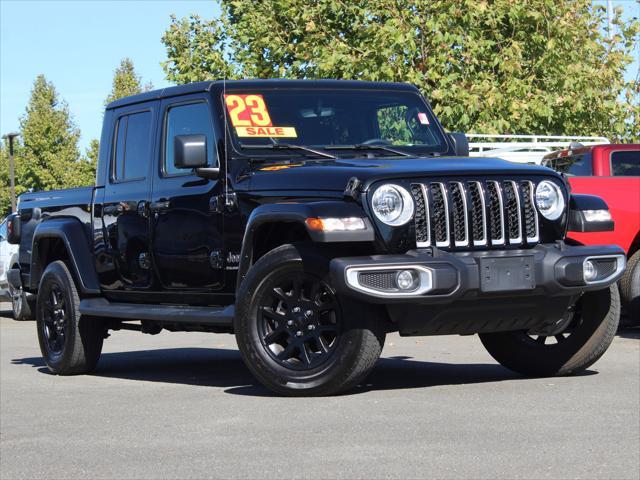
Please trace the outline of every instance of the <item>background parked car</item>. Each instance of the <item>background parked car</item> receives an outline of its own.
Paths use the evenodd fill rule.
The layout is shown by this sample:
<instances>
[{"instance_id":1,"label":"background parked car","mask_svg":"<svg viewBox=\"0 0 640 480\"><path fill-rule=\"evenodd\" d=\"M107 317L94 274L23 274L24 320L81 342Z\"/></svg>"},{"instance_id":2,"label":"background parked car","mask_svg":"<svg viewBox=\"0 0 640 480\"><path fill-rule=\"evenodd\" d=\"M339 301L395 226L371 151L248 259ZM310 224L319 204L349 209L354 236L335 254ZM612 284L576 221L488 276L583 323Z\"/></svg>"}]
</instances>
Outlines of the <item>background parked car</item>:
<instances>
[{"instance_id":1,"label":"background parked car","mask_svg":"<svg viewBox=\"0 0 640 480\"><path fill-rule=\"evenodd\" d=\"M614 231L587 233L570 232L568 237L584 245L609 244L617 244L625 250L628 260L626 271L620 281L620 287L623 303L631 320L635 323L640 323L640 313L640 144L610 144L606 145L585 146L579 145L547 155L543 159L543 164L567 175L574 193L598 195L603 198L608 204L615 226Z\"/></svg>"},{"instance_id":2,"label":"background parked car","mask_svg":"<svg viewBox=\"0 0 640 480\"><path fill-rule=\"evenodd\" d=\"M18 245L12 245L7 242L7 223L5 219L0 225L0 300L9 300L10 298L7 279L7 271L11 265L11 260L17 253L18 249Z\"/></svg>"}]
</instances>

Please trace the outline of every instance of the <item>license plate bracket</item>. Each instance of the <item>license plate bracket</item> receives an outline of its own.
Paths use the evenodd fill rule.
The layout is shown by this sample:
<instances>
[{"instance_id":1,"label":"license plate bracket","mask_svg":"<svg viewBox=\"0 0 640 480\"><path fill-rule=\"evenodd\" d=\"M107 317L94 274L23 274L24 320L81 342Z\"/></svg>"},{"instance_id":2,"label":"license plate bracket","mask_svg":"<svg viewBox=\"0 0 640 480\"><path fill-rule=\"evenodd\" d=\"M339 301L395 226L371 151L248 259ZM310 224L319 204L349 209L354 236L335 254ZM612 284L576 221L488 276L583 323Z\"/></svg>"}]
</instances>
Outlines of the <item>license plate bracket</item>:
<instances>
[{"instance_id":1,"label":"license plate bracket","mask_svg":"<svg viewBox=\"0 0 640 480\"><path fill-rule=\"evenodd\" d=\"M535 288L534 259L533 255L524 255L526 256L508 257L490 257L480 258L480 269L481 291L486 292L497 292L506 291L529 290Z\"/></svg>"}]
</instances>

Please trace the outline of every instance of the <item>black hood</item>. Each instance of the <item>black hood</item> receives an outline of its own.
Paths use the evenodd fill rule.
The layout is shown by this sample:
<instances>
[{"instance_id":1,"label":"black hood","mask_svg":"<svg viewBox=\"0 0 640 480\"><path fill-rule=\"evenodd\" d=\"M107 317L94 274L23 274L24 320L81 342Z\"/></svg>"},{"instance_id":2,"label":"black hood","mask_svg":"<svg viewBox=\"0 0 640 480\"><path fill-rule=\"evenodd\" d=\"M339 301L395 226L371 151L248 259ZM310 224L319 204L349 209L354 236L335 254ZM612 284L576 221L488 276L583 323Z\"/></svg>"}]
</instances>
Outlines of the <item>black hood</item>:
<instances>
[{"instance_id":1,"label":"black hood","mask_svg":"<svg viewBox=\"0 0 640 480\"><path fill-rule=\"evenodd\" d=\"M251 177L249 189L254 191L277 190L311 190L344 191L349 178L356 177L362 182L365 189L375 181L398 178L415 178L433 176L522 175L544 175L559 176L554 171L546 167L515 163L495 158L473 157L430 157L420 158L333 159L293 159L284 163L263 163L254 165L251 169Z\"/></svg>"}]
</instances>

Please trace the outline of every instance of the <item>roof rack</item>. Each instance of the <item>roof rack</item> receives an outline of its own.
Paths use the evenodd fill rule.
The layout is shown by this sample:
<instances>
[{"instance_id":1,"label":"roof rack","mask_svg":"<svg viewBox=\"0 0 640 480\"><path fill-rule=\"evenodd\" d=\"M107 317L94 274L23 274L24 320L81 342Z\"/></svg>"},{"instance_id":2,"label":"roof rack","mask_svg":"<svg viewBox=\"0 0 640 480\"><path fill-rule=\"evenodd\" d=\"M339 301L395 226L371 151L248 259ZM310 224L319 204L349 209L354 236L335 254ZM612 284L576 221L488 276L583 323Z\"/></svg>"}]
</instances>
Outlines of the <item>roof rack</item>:
<instances>
[{"instance_id":1,"label":"roof rack","mask_svg":"<svg viewBox=\"0 0 640 480\"><path fill-rule=\"evenodd\" d=\"M577 148L577 143L581 146L586 146L611 143L608 138L596 136L566 136L544 135L498 134L467 134L469 142L470 157L498 157L507 160L522 163L533 163L540 164L543 156L552 151L569 148Z\"/></svg>"}]
</instances>

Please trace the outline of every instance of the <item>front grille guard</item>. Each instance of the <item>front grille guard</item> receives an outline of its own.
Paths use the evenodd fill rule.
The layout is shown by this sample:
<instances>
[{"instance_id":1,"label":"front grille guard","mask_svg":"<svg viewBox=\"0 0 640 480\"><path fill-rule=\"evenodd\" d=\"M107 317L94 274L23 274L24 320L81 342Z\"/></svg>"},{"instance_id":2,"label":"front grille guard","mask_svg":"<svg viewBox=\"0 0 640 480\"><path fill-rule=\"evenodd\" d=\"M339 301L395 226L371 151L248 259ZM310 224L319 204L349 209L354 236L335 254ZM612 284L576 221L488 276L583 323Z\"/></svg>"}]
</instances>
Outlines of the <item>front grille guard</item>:
<instances>
[{"instance_id":1,"label":"front grille guard","mask_svg":"<svg viewBox=\"0 0 640 480\"><path fill-rule=\"evenodd\" d=\"M421 248L433 246L449 250L512 246L532 246L538 243L540 238L538 216L535 206L534 194L535 186L531 180L488 180L455 181L451 180L411 184L411 191L416 203L415 216L416 247Z\"/></svg>"}]
</instances>

